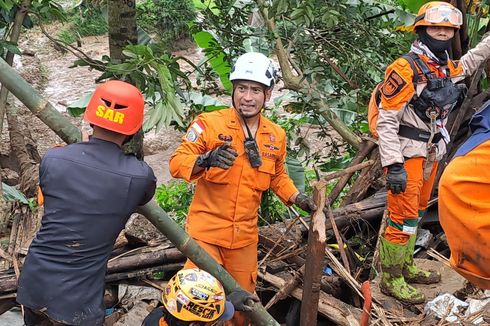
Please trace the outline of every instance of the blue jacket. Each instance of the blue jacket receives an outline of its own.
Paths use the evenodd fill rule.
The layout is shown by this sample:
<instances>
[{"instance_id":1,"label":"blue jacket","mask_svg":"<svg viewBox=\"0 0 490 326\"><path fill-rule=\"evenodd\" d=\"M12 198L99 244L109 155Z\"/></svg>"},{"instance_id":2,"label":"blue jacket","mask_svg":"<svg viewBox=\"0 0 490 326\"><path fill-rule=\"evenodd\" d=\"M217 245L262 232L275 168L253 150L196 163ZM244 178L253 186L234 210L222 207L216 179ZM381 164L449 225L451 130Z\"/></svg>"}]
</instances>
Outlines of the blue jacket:
<instances>
[{"instance_id":1,"label":"blue jacket","mask_svg":"<svg viewBox=\"0 0 490 326\"><path fill-rule=\"evenodd\" d=\"M116 238L137 206L147 203L154 195L156 180L152 170L146 163L138 160L133 156L125 155L117 144L92 137L90 141L51 149L44 156L40 165L40 184L44 197L44 214L41 227L30 247L19 280L17 296L18 302L34 310L42 310L53 320L72 325L103 325L105 307L103 303L104 281L108 259Z\"/></svg>"},{"instance_id":2,"label":"blue jacket","mask_svg":"<svg viewBox=\"0 0 490 326\"><path fill-rule=\"evenodd\" d=\"M490 101L487 101L482 107L472 118L470 122L470 129L472 134L460 147L457 151L454 157L462 156L466 154L490 138Z\"/></svg>"}]
</instances>

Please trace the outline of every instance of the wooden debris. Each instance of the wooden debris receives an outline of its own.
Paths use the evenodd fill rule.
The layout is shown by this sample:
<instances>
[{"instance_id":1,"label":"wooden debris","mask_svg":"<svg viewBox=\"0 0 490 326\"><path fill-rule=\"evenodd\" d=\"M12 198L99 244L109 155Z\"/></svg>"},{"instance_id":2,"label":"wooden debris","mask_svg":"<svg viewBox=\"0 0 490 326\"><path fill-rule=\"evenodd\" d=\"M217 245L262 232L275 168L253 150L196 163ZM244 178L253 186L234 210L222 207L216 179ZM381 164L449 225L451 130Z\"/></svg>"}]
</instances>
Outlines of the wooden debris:
<instances>
[{"instance_id":1,"label":"wooden debris","mask_svg":"<svg viewBox=\"0 0 490 326\"><path fill-rule=\"evenodd\" d=\"M265 309L268 309L280 300L284 299L285 298L290 295L290 294L299 284L305 272L305 266L303 265L299 270L294 273L292 278L286 282L283 286L265 306Z\"/></svg>"},{"instance_id":2,"label":"wooden debris","mask_svg":"<svg viewBox=\"0 0 490 326\"><path fill-rule=\"evenodd\" d=\"M305 265L304 290L302 299L300 324L303 326L315 325L317 320L321 278L323 272L324 250L326 241L325 218L323 211L325 200L325 185L320 182L313 183L313 195L314 201L318 208L313 214L311 220L308 237L307 259Z\"/></svg>"},{"instance_id":3,"label":"wooden debris","mask_svg":"<svg viewBox=\"0 0 490 326\"><path fill-rule=\"evenodd\" d=\"M321 291L319 293L318 312L338 325L343 325L348 326L359 325L359 322L362 311L359 309L352 306ZM286 282L280 277L267 273L259 273L259 276L264 280L275 286L276 288L280 289L284 287ZM303 297L303 290L297 287L290 293L293 297L301 301ZM310 325L316 325L316 318L313 324Z\"/></svg>"}]
</instances>

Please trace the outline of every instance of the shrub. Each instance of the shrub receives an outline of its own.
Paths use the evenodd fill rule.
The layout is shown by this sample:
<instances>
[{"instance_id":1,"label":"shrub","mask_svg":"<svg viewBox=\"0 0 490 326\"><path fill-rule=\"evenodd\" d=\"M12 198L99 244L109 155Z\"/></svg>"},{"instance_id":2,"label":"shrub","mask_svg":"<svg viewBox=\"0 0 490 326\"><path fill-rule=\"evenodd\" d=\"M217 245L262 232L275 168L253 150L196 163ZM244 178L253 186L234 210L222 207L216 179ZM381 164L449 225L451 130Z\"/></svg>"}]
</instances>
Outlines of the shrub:
<instances>
[{"instance_id":1,"label":"shrub","mask_svg":"<svg viewBox=\"0 0 490 326\"><path fill-rule=\"evenodd\" d=\"M151 33L155 33L160 36L160 41L169 48L172 48L175 42L182 39L189 38L190 34L187 23L196 19L196 11L191 0L182 0L178 1L172 0L159 0L147 1L149 0L137 4L137 17L138 25L145 30Z\"/></svg>"},{"instance_id":2,"label":"shrub","mask_svg":"<svg viewBox=\"0 0 490 326\"><path fill-rule=\"evenodd\" d=\"M187 183L183 181L172 181L167 185L162 184L156 189L155 198L160 207L173 217L179 225L183 226L188 213L188 209L191 203L193 195L193 185Z\"/></svg>"},{"instance_id":3,"label":"shrub","mask_svg":"<svg viewBox=\"0 0 490 326\"><path fill-rule=\"evenodd\" d=\"M108 32L108 24L99 7L87 6L89 7L84 7L74 8L68 15L69 27L60 31L58 37L66 43L74 43L79 37L101 35Z\"/></svg>"}]
</instances>

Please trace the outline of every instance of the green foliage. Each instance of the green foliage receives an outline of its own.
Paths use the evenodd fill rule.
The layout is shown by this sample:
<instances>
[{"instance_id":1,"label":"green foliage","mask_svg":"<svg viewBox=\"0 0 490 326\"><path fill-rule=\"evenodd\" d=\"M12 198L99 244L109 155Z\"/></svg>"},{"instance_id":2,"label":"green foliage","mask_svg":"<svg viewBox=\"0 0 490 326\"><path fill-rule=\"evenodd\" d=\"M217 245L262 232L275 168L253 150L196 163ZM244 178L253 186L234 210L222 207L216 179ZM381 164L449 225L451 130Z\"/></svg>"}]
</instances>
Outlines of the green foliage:
<instances>
[{"instance_id":1,"label":"green foliage","mask_svg":"<svg viewBox=\"0 0 490 326\"><path fill-rule=\"evenodd\" d=\"M172 181L167 185L163 185L163 184L156 189L155 198L157 202L163 210L170 214L181 226L183 226L188 213L188 209L191 203L193 195L193 186L183 181Z\"/></svg>"},{"instance_id":2,"label":"green foliage","mask_svg":"<svg viewBox=\"0 0 490 326\"><path fill-rule=\"evenodd\" d=\"M146 95L146 99L150 101L154 107L151 111L144 124L143 129L146 132L155 127L157 132L164 126L168 126L172 123L176 123L177 126L184 127L183 120L184 113L182 103L176 93L178 78L185 84L189 85L189 80L180 70L175 58L167 54L159 55L155 55L149 46L138 45L128 45L122 53L128 58L124 63L115 65L109 64L106 71L117 76L121 79L129 80L137 86Z\"/></svg>"},{"instance_id":3,"label":"green foliage","mask_svg":"<svg viewBox=\"0 0 490 326\"><path fill-rule=\"evenodd\" d=\"M151 33L158 33L161 43L170 49L174 47L174 42L190 37L189 29L187 23L196 19L196 12L193 4L191 0L182 0L178 1L172 0L147 0L137 4L137 21L139 26Z\"/></svg>"},{"instance_id":4,"label":"green foliage","mask_svg":"<svg viewBox=\"0 0 490 326\"><path fill-rule=\"evenodd\" d=\"M16 3L16 1L12 0L0 0L0 8L1 10L10 11L12 8Z\"/></svg>"},{"instance_id":5,"label":"green foliage","mask_svg":"<svg viewBox=\"0 0 490 326\"><path fill-rule=\"evenodd\" d=\"M231 71L231 67L226 55L223 50L223 49L216 39L211 33L204 31L199 32L195 33L194 32L193 37L196 43L200 48L204 49L204 53L213 71L219 78L221 82L223 87L229 95L230 93L231 95L232 85L229 79L229 75Z\"/></svg>"},{"instance_id":6,"label":"green foliage","mask_svg":"<svg viewBox=\"0 0 490 326\"><path fill-rule=\"evenodd\" d=\"M283 221L288 215L288 209L280 200L271 190L267 190L262 193L262 198L258 213L260 217L258 222L259 226L263 226L268 224L272 224Z\"/></svg>"},{"instance_id":7,"label":"green foliage","mask_svg":"<svg viewBox=\"0 0 490 326\"><path fill-rule=\"evenodd\" d=\"M431 0L397 0L398 3L404 8L406 8L411 12L415 14L417 14L418 11L421 6L430 1Z\"/></svg>"},{"instance_id":8,"label":"green foliage","mask_svg":"<svg viewBox=\"0 0 490 326\"><path fill-rule=\"evenodd\" d=\"M15 188L8 185L2 182L2 185L3 197L6 201L15 202L17 201L23 204L29 204L28 200L23 193Z\"/></svg>"},{"instance_id":9,"label":"green foliage","mask_svg":"<svg viewBox=\"0 0 490 326\"><path fill-rule=\"evenodd\" d=\"M60 31L57 37L67 44L71 44L81 37L89 36L102 35L108 32L108 25L103 13L99 7L87 6L80 10L74 9L70 12L67 18L68 19L69 27Z\"/></svg>"},{"instance_id":10,"label":"green foliage","mask_svg":"<svg viewBox=\"0 0 490 326\"><path fill-rule=\"evenodd\" d=\"M57 20L62 22L67 21L67 17L66 13L60 4L55 1L51 0L34 0L31 5L30 12L34 14L36 18L42 21L50 21Z\"/></svg>"}]
</instances>

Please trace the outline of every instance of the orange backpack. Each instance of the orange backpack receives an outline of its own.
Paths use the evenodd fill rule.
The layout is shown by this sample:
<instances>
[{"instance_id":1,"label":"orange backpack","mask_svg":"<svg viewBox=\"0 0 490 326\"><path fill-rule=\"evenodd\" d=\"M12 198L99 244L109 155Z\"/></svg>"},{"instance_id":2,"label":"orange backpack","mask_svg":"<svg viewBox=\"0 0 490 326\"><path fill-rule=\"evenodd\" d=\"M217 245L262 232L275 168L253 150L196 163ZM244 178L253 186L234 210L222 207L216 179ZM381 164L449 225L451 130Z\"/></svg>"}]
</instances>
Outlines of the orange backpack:
<instances>
[{"instance_id":1,"label":"orange backpack","mask_svg":"<svg viewBox=\"0 0 490 326\"><path fill-rule=\"evenodd\" d=\"M383 83L384 82L379 82L375 87L371 95L368 106L368 122L369 130L372 136L377 139L378 137L377 128L377 120L379 113L380 106L381 104L380 89Z\"/></svg>"},{"instance_id":2,"label":"orange backpack","mask_svg":"<svg viewBox=\"0 0 490 326\"><path fill-rule=\"evenodd\" d=\"M368 108L368 124L369 130L372 136L377 139L378 137L377 128L377 121L379 113L379 109L381 108L381 94L380 90L384 82L380 82L374 88L369 101ZM411 52L408 54L401 57L406 59L410 65L412 70L414 74L413 79L414 86L416 87L416 84L420 77L419 73L419 69L426 72L427 66L418 69L419 64L416 64L416 61L421 61L416 54ZM421 64L425 64L422 60Z\"/></svg>"}]
</instances>

